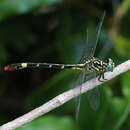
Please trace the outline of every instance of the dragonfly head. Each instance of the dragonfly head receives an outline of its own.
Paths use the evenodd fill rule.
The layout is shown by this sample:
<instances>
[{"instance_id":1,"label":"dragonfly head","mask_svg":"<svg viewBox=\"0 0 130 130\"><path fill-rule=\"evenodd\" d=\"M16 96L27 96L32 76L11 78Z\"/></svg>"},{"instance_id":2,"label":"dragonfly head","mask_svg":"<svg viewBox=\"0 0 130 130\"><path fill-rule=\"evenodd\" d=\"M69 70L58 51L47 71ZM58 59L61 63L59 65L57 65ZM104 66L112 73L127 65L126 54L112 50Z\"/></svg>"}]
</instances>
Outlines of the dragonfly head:
<instances>
[{"instance_id":1,"label":"dragonfly head","mask_svg":"<svg viewBox=\"0 0 130 130\"><path fill-rule=\"evenodd\" d=\"M115 66L115 64L112 59L109 58L107 62L106 72L107 71L111 71L112 72Z\"/></svg>"}]
</instances>

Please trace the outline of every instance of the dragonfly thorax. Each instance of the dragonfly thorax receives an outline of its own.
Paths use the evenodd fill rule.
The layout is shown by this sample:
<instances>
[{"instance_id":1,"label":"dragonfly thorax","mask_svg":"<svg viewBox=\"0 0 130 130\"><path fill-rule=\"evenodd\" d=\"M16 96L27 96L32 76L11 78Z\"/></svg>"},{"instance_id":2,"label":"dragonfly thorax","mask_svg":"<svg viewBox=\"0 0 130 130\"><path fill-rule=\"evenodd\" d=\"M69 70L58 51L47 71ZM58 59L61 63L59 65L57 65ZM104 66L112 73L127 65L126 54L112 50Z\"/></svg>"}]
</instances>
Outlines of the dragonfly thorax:
<instances>
[{"instance_id":1,"label":"dragonfly thorax","mask_svg":"<svg viewBox=\"0 0 130 130\"><path fill-rule=\"evenodd\" d=\"M112 59L108 59L107 63L106 61L105 63L104 61L94 57L89 57L91 58L87 58L89 59L85 61L84 65L84 69L87 71L101 73L109 71L113 71L114 67L114 63Z\"/></svg>"}]
</instances>

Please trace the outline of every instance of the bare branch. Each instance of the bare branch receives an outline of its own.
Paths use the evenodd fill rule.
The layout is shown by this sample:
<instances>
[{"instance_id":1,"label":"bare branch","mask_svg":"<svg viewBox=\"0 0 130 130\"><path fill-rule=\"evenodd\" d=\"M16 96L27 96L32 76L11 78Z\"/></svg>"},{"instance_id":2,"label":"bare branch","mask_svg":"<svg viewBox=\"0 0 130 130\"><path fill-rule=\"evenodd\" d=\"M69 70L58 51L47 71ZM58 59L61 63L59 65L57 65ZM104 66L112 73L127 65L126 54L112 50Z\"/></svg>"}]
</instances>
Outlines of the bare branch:
<instances>
[{"instance_id":1,"label":"bare branch","mask_svg":"<svg viewBox=\"0 0 130 130\"><path fill-rule=\"evenodd\" d=\"M40 116L45 114L45 113L49 112L54 109L58 107L75 97L79 95L80 93L79 89L78 88L79 86L76 87L76 88L69 90L57 96L51 100L39 107L18 118L1 126L0 129L1 130L10 130L15 129L35 119ZM105 73L105 78L109 79L107 81L117 76L122 73L127 71L130 70L130 60L127 61L119 65L115 68L113 72L109 72ZM95 78L86 82L82 85L82 88L81 93L84 93L94 88L103 83L105 82L100 82L98 81L98 77Z\"/></svg>"}]
</instances>

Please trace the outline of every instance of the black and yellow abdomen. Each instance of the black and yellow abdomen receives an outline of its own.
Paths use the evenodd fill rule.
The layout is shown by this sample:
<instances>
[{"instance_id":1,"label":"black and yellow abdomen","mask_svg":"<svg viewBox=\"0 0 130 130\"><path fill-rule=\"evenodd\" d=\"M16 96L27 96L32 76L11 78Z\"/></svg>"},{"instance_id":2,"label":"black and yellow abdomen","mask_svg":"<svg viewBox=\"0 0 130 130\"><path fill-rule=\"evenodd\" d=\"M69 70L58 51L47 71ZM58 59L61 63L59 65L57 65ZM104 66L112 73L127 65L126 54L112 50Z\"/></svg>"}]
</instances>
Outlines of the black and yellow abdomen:
<instances>
[{"instance_id":1,"label":"black and yellow abdomen","mask_svg":"<svg viewBox=\"0 0 130 130\"><path fill-rule=\"evenodd\" d=\"M88 58L83 64L63 64L47 63L32 63L30 62L26 63L22 63L10 64L12 65L5 66L4 70L8 71L12 71L26 68L47 68L62 69L71 69L83 71L87 71L91 72L102 73L108 71L112 71L114 67L114 64L112 60L110 58L108 62L105 62L99 59L94 57L92 57Z\"/></svg>"}]
</instances>

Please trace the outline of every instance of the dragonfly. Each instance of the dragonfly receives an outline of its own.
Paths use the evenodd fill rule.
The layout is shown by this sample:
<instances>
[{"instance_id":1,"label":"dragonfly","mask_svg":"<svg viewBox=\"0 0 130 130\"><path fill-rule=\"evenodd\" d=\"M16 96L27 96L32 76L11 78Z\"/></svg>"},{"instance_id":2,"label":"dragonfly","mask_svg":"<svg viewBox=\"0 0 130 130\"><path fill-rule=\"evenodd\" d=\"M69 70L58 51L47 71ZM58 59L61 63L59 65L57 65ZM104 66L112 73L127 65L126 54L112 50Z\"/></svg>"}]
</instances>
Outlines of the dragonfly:
<instances>
[{"instance_id":1,"label":"dragonfly","mask_svg":"<svg viewBox=\"0 0 130 130\"><path fill-rule=\"evenodd\" d=\"M98 77L99 75L98 80L101 82L103 82L103 80L106 80L104 74L106 72L112 72L115 66L115 64L111 58L109 58L105 61L100 59L96 57L94 57L95 50L98 42L99 37L101 30L102 25L104 20L105 14L105 10L101 18L98 26L97 26L93 40L88 44L88 40L87 38L86 46L84 50L83 55L81 58L80 63L76 64L65 64L47 63L34 63L30 62L18 63L10 64L4 67L4 70L7 71L13 71L28 68L46 68L63 69L68 69L77 70L81 72L80 76L79 77L81 83L80 83L81 85L84 81L85 78L84 77L89 73L95 73ZM80 95L77 99L76 117L77 119L79 111L80 107ZM81 87L80 86L79 90L81 93L82 86L82 84ZM94 103L90 103L90 105L92 104ZM94 91L92 90L91 90L89 91ZM96 94L94 95L99 95L97 94ZM92 107L93 109L93 106Z\"/></svg>"}]
</instances>

